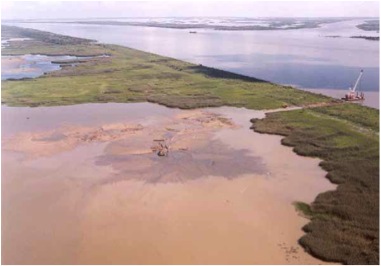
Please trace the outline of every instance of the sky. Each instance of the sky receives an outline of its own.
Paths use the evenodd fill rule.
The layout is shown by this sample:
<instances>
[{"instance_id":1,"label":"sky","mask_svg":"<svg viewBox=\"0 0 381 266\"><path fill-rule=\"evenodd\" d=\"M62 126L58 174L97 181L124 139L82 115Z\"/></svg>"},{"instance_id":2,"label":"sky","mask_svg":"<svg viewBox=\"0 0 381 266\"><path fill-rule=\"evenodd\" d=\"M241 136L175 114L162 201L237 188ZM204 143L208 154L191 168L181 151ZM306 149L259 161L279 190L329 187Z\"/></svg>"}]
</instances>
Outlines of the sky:
<instances>
[{"instance_id":1,"label":"sky","mask_svg":"<svg viewBox=\"0 0 381 266\"><path fill-rule=\"evenodd\" d=\"M38 19L73 18L121 17L160 17L203 16L222 16L245 17L379 17L379 1L251 1L247 0L229 1L191 1L187 0L167 1L158 0L144 1L35 1L3 1L1 3L1 19Z\"/></svg>"}]
</instances>

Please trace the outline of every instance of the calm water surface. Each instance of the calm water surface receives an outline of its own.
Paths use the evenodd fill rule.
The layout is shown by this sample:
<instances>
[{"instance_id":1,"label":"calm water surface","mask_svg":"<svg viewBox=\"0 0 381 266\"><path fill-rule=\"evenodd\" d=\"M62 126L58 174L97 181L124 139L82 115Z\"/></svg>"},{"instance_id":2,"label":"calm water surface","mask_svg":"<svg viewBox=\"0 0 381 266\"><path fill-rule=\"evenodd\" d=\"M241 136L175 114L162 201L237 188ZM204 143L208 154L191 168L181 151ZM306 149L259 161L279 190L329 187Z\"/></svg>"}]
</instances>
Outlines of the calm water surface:
<instances>
[{"instance_id":1,"label":"calm water surface","mask_svg":"<svg viewBox=\"0 0 381 266\"><path fill-rule=\"evenodd\" d=\"M126 26L89 25L48 23L39 23L17 24L18 26L34 28L72 36L90 38L105 43L118 44L191 62L219 68L283 84L288 84L306 88L345 89L353 84L360 70L364 69L364 74L361 86L362 90L379 91L379 42L360 39L351 39L350 36L366 35L371 36L380 36L375 32L366 32L355 27L364 20L352 20L327 24L315 29L260 31L231 31L197 30L197 34L189 34L189 30ZM325 37L327 36L342 36L337 38Z\"/></svg>"}]
</instances>

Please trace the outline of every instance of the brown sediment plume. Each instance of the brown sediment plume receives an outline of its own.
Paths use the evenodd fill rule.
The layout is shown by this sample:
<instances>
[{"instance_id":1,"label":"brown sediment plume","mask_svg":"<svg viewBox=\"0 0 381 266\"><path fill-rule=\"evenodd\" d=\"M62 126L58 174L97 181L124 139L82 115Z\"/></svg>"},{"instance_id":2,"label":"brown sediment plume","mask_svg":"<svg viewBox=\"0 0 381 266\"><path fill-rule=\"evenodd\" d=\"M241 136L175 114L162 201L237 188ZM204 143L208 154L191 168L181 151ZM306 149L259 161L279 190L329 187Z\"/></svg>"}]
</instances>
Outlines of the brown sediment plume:
<instances>
[{"instance_id":1,"label":"brown sediment plume","mask_svg":"<svg viewBox=\"0 0 381 266\"><path fill-rule=\"evenodd\" d=\"M322 263L297 247L297 241L303 233L301 228L308 220L297 215L291 202L298 201L310 202L318 192L332 188L324 177L325 173L318 165L319 160L297 156L291 149L280 145L280 137L254 133L249 130L249 119L253 117L253 112L237 109L221 112L217 110L186 111L155 124L145 124L141 121L127 121L87 127L63 126L52 131L30 133L24 132L4 141L2 162L4 175L2 179L2 262L8 264L315 264ZM169 151L167 156L160 157L150 148L158 142L165 142ZM26 161L19 153L30 154Z\"/></svg>"}]
</instances>

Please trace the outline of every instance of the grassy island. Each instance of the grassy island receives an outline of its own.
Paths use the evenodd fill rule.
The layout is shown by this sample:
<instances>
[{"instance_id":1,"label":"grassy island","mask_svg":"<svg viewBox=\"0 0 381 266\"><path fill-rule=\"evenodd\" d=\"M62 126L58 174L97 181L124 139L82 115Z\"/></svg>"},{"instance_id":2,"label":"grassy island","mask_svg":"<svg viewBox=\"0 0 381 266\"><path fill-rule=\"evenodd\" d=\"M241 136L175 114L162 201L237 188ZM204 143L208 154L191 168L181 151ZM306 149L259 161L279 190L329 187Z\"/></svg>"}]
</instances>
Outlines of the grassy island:
<instances>
[{"instance_id":1,"label":"grassy island","mask_svg":"<svg viewBox=\"0 0 381 266\"><path fill-rule=\"evenodd\" d=\"M300 240L300 244L311 254L324 260L352 264L379 264L379 114L378 110L359 105L342 103L328 97L229 72L181 61L120 46L99 44L90 40L70 37L39 31L6 26L2 26L3 38L30 38L29 40L9 42L8 46L2 50L3 55L37 54L87 56L104 55L108 56L87 58L72 67L63 61L61 70L48 73L36 79L2 81L2 103L12 106L46 106L69 105L83 103L118 102L122 103L147 101L184 109L227 105L259 110L296 106L305 107L300 110L270 113L263 120L252 120L256 132L284 135L283 144L294 147L295 152L304 156L318 157L322 159L321 167L328 171L327 178L338 185L336 190L320 194L312 204L300 203L296 204L312 221L304 227L305 234Z\"/></svg>"}]
</instances>

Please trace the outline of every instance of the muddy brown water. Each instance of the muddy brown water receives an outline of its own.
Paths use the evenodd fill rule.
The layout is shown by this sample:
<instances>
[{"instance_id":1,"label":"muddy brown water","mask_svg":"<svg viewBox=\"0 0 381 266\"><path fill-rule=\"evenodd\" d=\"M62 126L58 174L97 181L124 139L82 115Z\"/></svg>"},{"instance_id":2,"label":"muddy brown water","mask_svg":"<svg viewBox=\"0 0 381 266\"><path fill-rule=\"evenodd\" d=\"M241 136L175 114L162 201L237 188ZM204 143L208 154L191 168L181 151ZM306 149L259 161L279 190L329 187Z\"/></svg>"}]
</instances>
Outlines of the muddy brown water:
<instances>
[{"instance_id":1,"label":"muddy brown water","mask_svg":"<svg viewBox=\"0 0 381 266\"><path fill-rule=\"evenodd\" d=\"M264 112L227 107L188 111L167 108L149 103L131 104L89 104L61 107L19 108L2 106L2 262L6 264L312 264L323 263L303 251L296 241L304 234L300 228L309 221L298 215L291 203L295 201L311 202L318 193L336 188L324 178L325 172L318 166L319 160L297 156L291 149L280 144L281 137L255 133L249 130L251 117L264 117ZM157 138L166 138L170 151L168 157L158 157L151 149Z\"/></svg>"}]
</instances>

